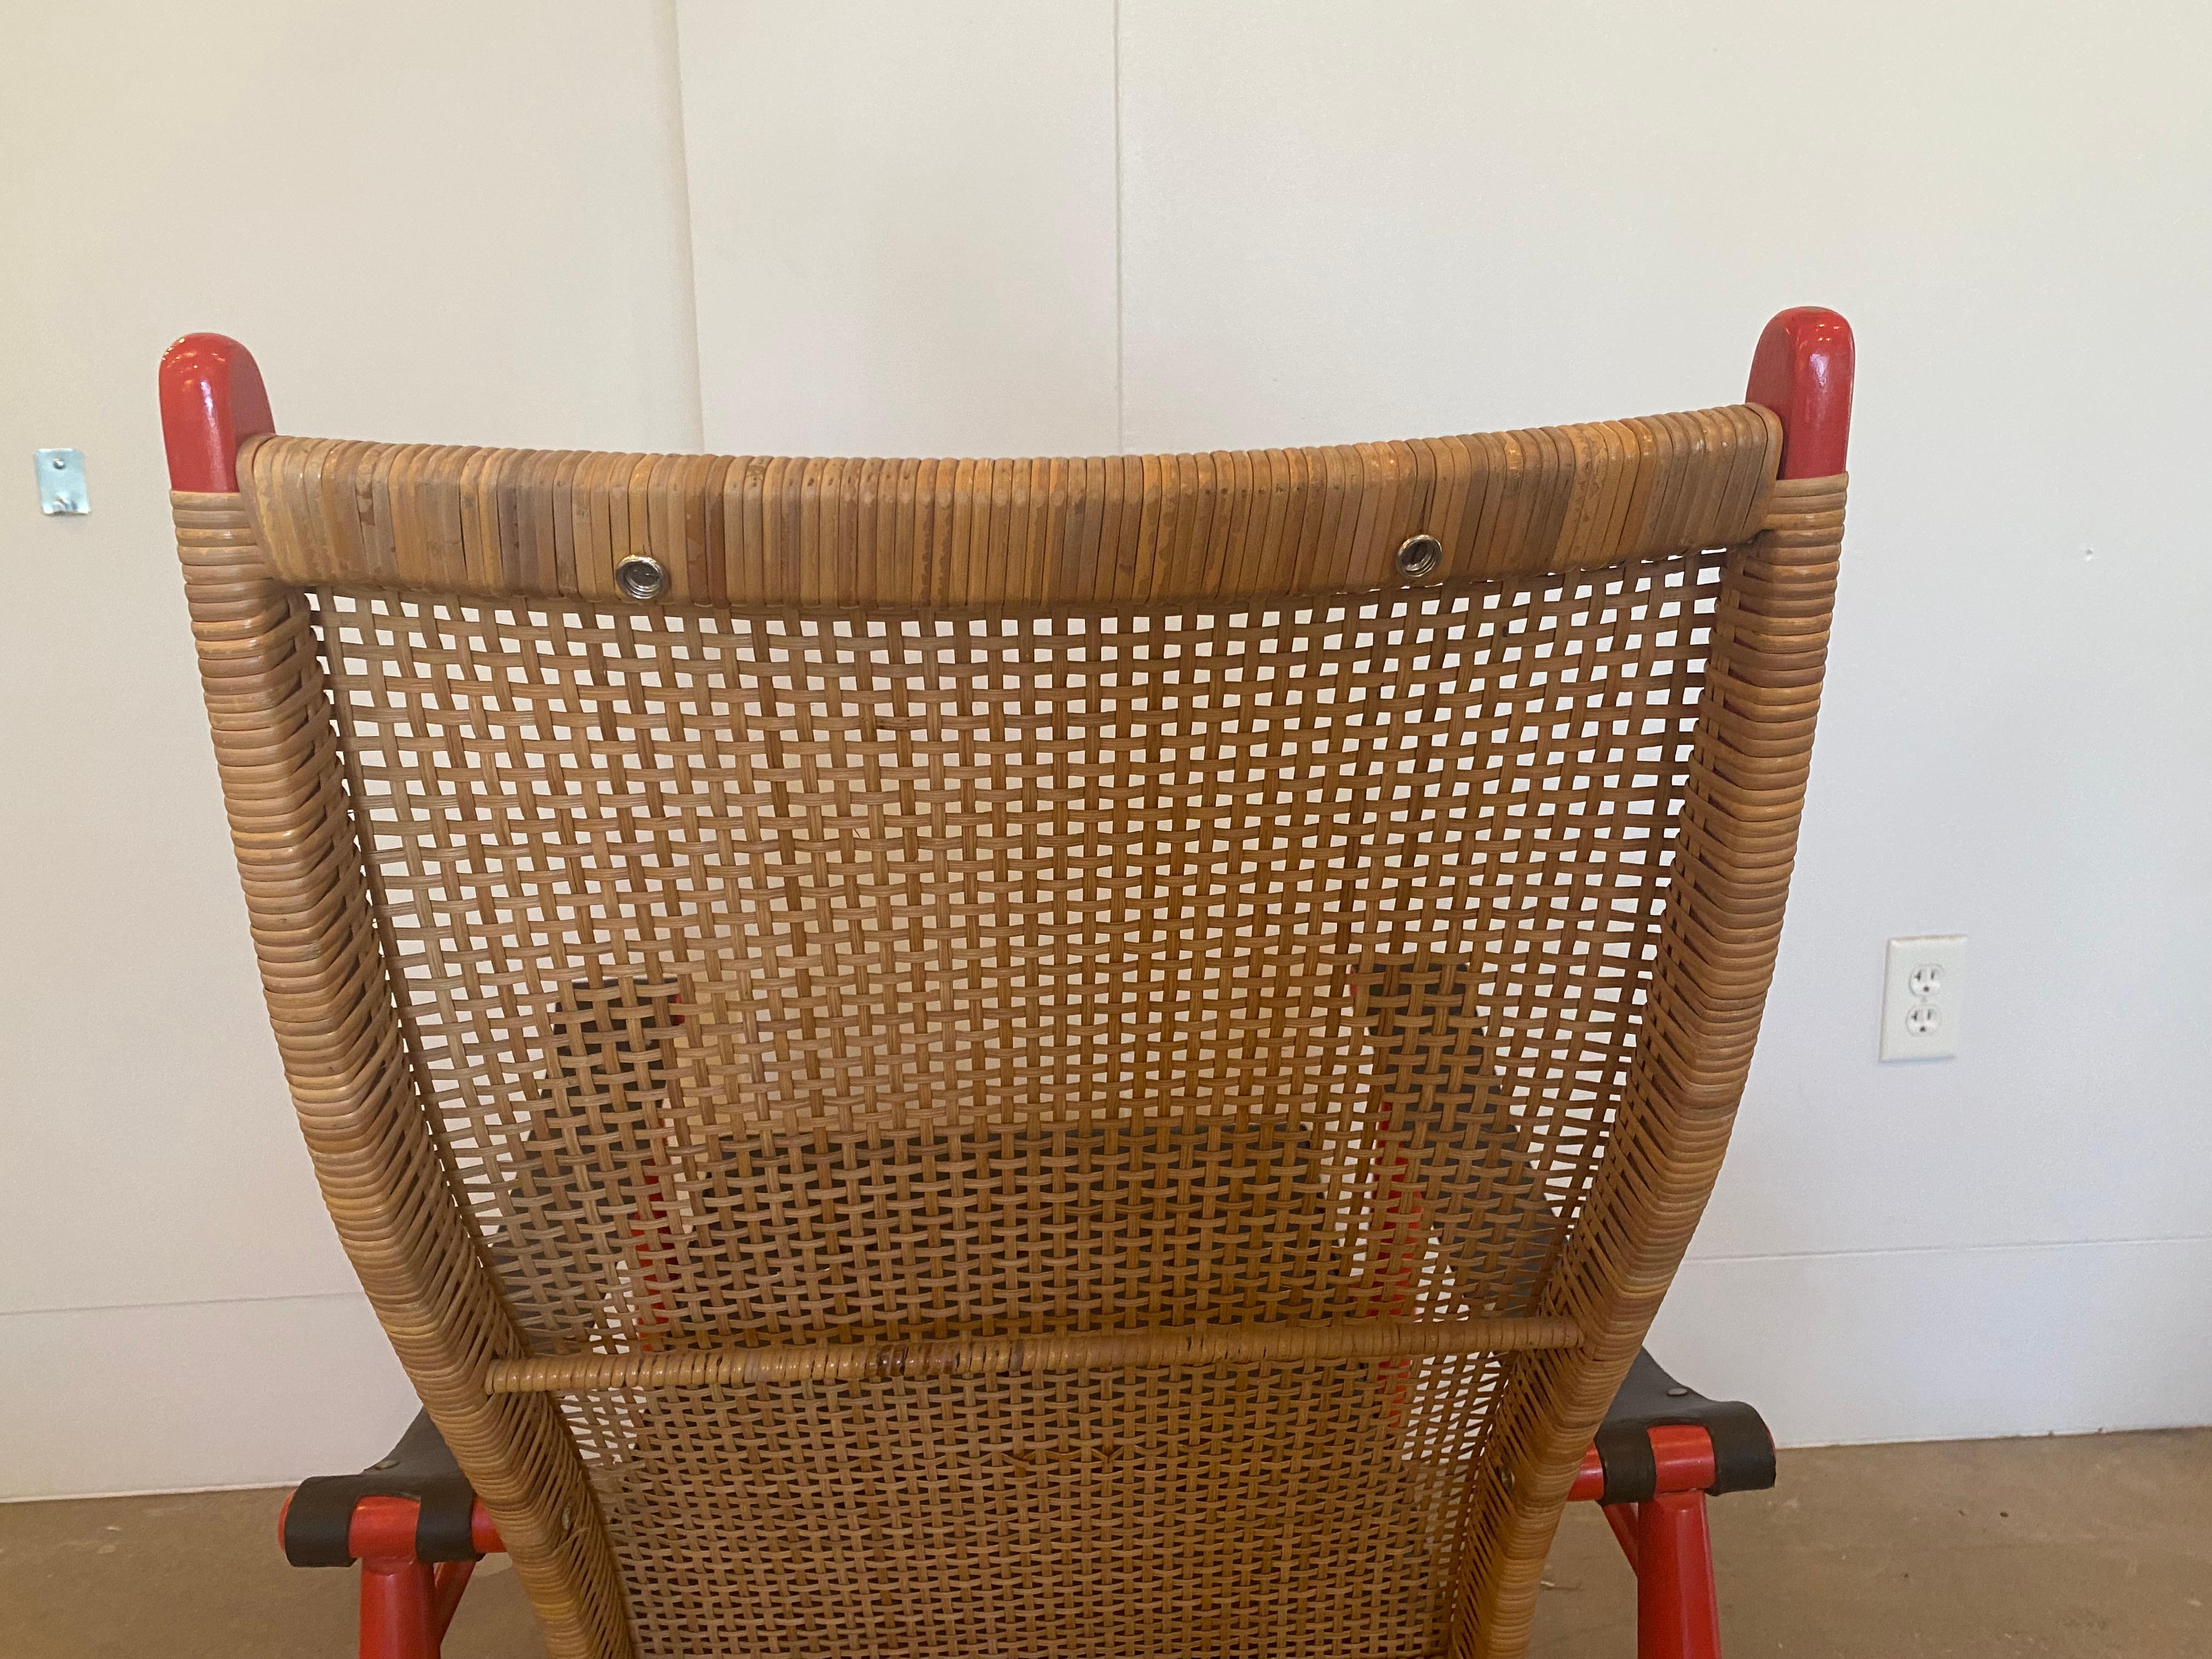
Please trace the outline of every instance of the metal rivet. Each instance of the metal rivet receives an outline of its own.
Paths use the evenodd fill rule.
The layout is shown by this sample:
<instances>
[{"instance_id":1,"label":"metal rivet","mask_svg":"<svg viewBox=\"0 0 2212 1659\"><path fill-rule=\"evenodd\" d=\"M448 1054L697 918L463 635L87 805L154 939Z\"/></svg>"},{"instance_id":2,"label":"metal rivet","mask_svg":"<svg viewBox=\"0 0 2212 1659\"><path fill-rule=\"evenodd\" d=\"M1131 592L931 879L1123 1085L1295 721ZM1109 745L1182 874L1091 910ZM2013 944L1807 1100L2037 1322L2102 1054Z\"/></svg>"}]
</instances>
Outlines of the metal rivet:
<instances>
[{"instance_id":1,"label":"metal rivet","mask_svg":"<svg viewBox=\"0 0 2212 1659\"><path fill-rule=\"evenodd\" d=\"M1431 535L1422 533L1409 538L1401 544L1396 554L1396 565L1401 574L1410 578L1417 578L1429 574L1437 568L1441 561L1443 550L1440 542Z\"/></svg>"},{"instance_id":2,"label":"metal rivet","mask_svg":"<svg viewBox=\"0 0 2212 1659\"><path fill-rule=\"evenodd\" d=\"M387 1458L378 1462L371 1466L374 1470L387 1470L397 1466L397 1459Z\"/></svg>"},{"instance_id":3,"label":"metal rivet","mask_svg":"<svg viewBox=\"0 0 2212 1659\"><path fill-rule=\"evenodd\" d=\"M1668 1398L1679 1398L1686 1397L1692 1391L1680 1385L1668 1388L1665 1392Z\"/></svg>"},{"instance_id":4,"label":"metal rivet","mask_svg":"<svg viewBox=\"0 0 2212 1659\"><path fill-rule=\"evenodd\" d=\"M665 594L669 586L669 576L665 568L658 560L647 556L633 554L620 560L615 569L616 580L624 594L631 599L642 602L656 599Z\"/></svg>"}]
</instances>

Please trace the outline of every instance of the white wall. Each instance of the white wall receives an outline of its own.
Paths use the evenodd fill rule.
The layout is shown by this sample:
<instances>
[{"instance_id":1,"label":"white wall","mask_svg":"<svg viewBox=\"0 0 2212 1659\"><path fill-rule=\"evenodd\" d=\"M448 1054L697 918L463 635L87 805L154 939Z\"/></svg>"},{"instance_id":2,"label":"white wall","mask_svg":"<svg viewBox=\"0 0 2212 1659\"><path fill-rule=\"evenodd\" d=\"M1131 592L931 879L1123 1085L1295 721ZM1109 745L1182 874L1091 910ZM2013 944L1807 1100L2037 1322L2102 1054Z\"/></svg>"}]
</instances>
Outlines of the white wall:
<instances>
[{"instance_id":1,"label":"white wall","mask_svg":"<svg viewBox=\"0 0 2212 1659\"><path fill-rule=\"evenodd\" d=\"M320 1211L264 1023L205 732L167 517L154 369L169 338L197 327L234 333L257 352L289 430L617 447L696 446L698 427L671 14L652 4L231 1L114 3L10 9L0 118L0 532L13 593L0 611L0 1496L273 1482L377 1456L414 1407ZM42 519L29 483L33 447L83 448L94 512L84 520Z\"/></svg>"},{"instance_id":2,"label":"white wall","mask_svg":"<svg viewBox=\"0 0 2212 1659\"><path fill-rule=\"evenodd\" d=\"M1735 1152L1656 1343L1706 1387L1747 1395L1796 1443L2212 1422L2212 654L2202 644L2212 563L2189 497L2212 426L2203 283L2212 265L2212 16L2192 6L1647 4L1026 3L465 7L118 4L30 20L24 61L51 64L0 117L27 257L0 261L4 455L69 442L89 453L95 515L42 521L21 483L0 493L9 554L39 586L0 623L6 1177L14 1224L0 1231L0 1491L63 1492L276 1480L365 1455L361 1431L294 1403L335 1370L396 1423L404 1399L319 1217L259 1017L165 538L151 368L169 334L215 326L255 347L288 429L520 443L693 447L826 451L1137 450L1389 436L1644 411L1736 398L1759 324L1786 303L1832 304L1854 319L1863 350L1847 574L1790 927ZM1937 930L1972 936L1966 1054L1911 1067L1873 1060L1882 939Z\"/></svg>"},{"instance_id":3,"label":"white wall","mask_svg":"<svg viewBox=\"0 0 2212 1659\"><path fill-rule=\"evenodd\" d=\"M1024 444L1000 414L1060 396L1083 442L1142 450L1354 440L1644 412L1740 398L1757 329L1786 304L1827 303L1854 319L1863 350L1846 574L1798 879L1765 1031L1730 1163L1654 1345L1711 1388L1747 1394L1793 1442L1965 1436L2212 1421L2212 550L2190 497L2212 431L2204 283L2212 266L2212 14L2196 5L1671 3L1076 3L784 9L685 0L681 23L709 443L957 453ZM1882 1066L1874 1058L1883 939L1954 930L1971 935L1966 1051L1956 1061ZM931 383L885 400L840 354L887 315L930 333ZM1037 353L1036 251L1087 262L1113 229L1121 282L1110 327L1082 269L1067 279L1055 351ZM1068 372L1119 342L1114 432ZM991 307L958 304L962 246ZM834 390L805 385L808 362L839 363ZM1110 227L1097 181L1110 168L1119 185ZM805 337L776 331L803 295ZM842 116L827 154L813 111Z\"/></svg>"},{"instance_id":4,"label":"white wall","mask_svg":"<svg viewBox=\"0 0 2212 1659\"><path fill-rule=\"evenodd\" d=\"M1111 0L1056 0L1048 7L813 0L793 5L710 3L681 7L684 127L690 167L703 398L708 447L734 453L1098 453L1116 450L1115 6Z\"/></svg>"}]
</instances>

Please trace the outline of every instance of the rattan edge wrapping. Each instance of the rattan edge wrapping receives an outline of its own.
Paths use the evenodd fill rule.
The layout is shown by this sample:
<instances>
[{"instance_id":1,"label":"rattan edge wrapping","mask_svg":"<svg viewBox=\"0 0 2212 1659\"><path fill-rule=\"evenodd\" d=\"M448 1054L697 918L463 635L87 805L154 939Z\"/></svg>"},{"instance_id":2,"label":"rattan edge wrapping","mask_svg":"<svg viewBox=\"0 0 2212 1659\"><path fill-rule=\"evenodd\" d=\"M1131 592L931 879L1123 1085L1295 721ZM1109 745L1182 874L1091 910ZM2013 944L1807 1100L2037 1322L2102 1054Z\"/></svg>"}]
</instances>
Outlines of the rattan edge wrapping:
<instances>
[{"instance_id":1,"label":"rattan edge wrapping","mask_svg":"<svg viewBox=\"0 0 2212 1659\"><path fill-rule=\"evenodd\" d=\"M489 1357L523 1351L524 1340L458 1207L416 1086L387 980L304 598L273 577L238 495L173 492L173 515L216 757L271 1024L315 1175L341 1243L411 1383L493 1517L540 1620L550 1659L627 1659L633 1649L615 1562L575 1446L551 1401L486 1396L480 1383Z\"/></svg>"},{"instance_id":2,"label":"rattan edge wrapping","mask_svg":"<svg viewBox=\"0 0 2212 1659\"><path fill-rule=\"evenodd\" d=\"M622 600L617 566L636 555L658 561L668 584L657 603L1053 606L1348 592L1588 568L1747 539L1761 524L1780 458L1780 426L1767 409L1742 405L1506 433L1314 448L1079 459L919 460L591 453L418 446L272 436L248 440L239 456L240 489L275 575L291 584L351 583L489 597ZM1418 533L1437 537L1442 556L1411 578L1395 562L1401 543Z\"/></svg>"},{"instance_id":3,"label":"rattan edge wrapping","mask_svg":"<svg viewBox=\"0 0 2212 1659\"><path fill-rule=\"evenodd\" d=\"M1775 961L1806 787L1839 566L1848 475L1777 482L1758 536L1729 550L1683 823L1644 1038L1621 1103L1619 1127L1567 1252L1549 1278L1542 1309L1575 1320L1584 1339L1574 1350L1526 1354L1492 1423L1498 1457L1462 1522L1461 1647L1465 1659L1520 1659L1526 1652L1543 1566L1577 1468L1643 1342L1697 1226L1721 1165L1747 1072Z\"/></svg>"}]
</instances>

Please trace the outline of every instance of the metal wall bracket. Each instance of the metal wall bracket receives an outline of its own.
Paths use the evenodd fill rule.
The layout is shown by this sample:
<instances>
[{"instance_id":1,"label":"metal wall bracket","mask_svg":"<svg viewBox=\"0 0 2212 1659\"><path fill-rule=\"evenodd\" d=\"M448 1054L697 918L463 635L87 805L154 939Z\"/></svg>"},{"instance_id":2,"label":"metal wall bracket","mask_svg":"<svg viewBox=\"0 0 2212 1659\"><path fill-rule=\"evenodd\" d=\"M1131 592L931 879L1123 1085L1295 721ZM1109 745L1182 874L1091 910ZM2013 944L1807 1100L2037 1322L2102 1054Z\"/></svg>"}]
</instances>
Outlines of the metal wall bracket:
<instances>
[{"instance_id":1,"label":"metal wall bracket","mask_svg":"<svg viewBox=\"0 0 2212 1659\"><path fill-rule=\"evenodd\" d=\"M82 452L74 448L46 448L34 452L41 511L49 515L82 515L90 513Z\"/></svg>"}]
</instances>

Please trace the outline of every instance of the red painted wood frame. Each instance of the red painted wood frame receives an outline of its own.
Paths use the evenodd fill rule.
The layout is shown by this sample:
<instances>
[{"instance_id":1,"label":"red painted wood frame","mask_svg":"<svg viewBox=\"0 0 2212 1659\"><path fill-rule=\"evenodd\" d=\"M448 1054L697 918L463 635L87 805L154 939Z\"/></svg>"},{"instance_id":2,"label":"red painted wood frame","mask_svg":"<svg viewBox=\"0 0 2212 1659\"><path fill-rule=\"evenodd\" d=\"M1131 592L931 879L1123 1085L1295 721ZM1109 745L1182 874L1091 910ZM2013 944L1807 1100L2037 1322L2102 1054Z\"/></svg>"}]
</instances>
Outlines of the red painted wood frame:
<instances>
[{"instance_id":1,"label":"red painted wood frame","mask_svg":"<svg viewBox=\"0 0 2212 1659\"><path fill-rule=\"evenodd\" d=\"M1705 1497L1715 1477L1711 1443L1703 1428L1658 1427L1650 1431L1659 1479L1654 1497L1640 1504L1609 1504L1605 1512L1638 1578L1638 1659L1719 1659L1721 1642ZM1764 329L1755 352L1745 401L1771 409L1783 423L1782 478L1821 477L1845 471L1856 352L1850 325L1832 310L1800 307L1778 313ZM227 494L237 489L235 455L243 439L275 430L263 379L249 351L225 336L185 335L169 348L160 368L161 409L173 489ZM361 1566L361 1659L434 1659L474 1563L424 1564L414 1555L418 1506L411 1498L363 1498L355 1510L349 1542ZM1570 1495L1577 1501L1601 1498L1605 1474L1594 1449L1586 1457ZM485 1553L504 1548L480 1503L471 1516L472 1543Z\"/></svg>"},{"instance_id":2,"label":"red painted wood frame","mask_svg":"<svg viewBox=\"0 0 2212 1659\"><path fill-rule=\"evenodd\" d=\"M1855 369L1855 344L1849 323L1836 312L1817 307L1796 307L1778 313L1763 330L1754 356L1745 401L1770 409L1780 417L1784 434L1779 477L1792 479L1830 477L1845 471Z\"/></svg>"},{"instance_id":3,"label":"red painted wood frame","mask_svg":"<svg viewBox=\"0 0 2212 1659\"><path fill-rule=\"evenodd\" d=\"M258 365L243 345L222 335L197 332L179 337L165 352L159 374L160 406L172 490L204 493L234 493L237 490L236 452L244 439L276 430Z\"/></svg>"},{"instance_id":4,"label":"red painted wood frame","mask_svg":"<svg viewBox=\"0 0 2212 1659\"><path fill-rule=\"evenodd\" d=\"M348 1548L360 1565L359 1659L440 1659L441 1643L476 1565L474 1561L428 1563L416 1559L416 1538L420 1506L415 1498L374 1495L356 1500L348 1533ZM505 1553L497 1528L479 1500L471 1510L471 1544L482 1554ZM277 1533L282 1549L289 1498L279 1513Z\"/></svg>"},{"instance_id":5,"label":"red painted wood frame","mask_svg":"<svg viewBox=\"0 0 2212 1659\"><path fill-rule=\"evenodd\" d=\"M1648 1431L1658 1475L1654 1496L1643 1503L1606 1504L1603 1511L1637 1579L1638 1659L1721 1659L1717 1591L1706 1509L1707 1490L1716 1480L1716 1460L1710 1437L1703 1427L1669 1425ZM1586 1454L1570 1492L1571 1501L1601 1501L1605 1487L1605 1470L1595 1447Z\"/></svg>"}]
</instances>

